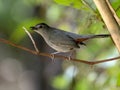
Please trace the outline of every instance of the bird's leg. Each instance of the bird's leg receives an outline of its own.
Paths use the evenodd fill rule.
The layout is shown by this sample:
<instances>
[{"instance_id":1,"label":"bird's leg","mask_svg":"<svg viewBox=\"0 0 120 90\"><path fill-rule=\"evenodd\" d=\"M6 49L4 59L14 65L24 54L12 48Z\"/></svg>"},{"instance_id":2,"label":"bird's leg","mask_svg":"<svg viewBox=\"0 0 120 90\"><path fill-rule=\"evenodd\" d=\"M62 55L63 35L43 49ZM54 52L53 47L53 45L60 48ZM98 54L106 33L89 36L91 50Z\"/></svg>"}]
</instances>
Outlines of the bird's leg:
<instances>
[{"instance_id":1,"label":"bird's leg","mask_svg":"<svg viewBox=\"0 0 120 90\"><path fill-rule=\"evenodd\" d=\"M71 60L72 54L73 56L74 51L71 51L68 57L68 60Z\"/></svg>"},{"instance_id":2,"label":"bird's leg","mask_svg":"<svg viewBox=\"0 0 120 90\"><path fill-rule=\"evenodd\" d=\"M53 52L55 53L51 53L52 58L51 56L51 58L54 63L55 56L54 55L58 53L61 53L59 52Z\"/></svg>"},{"instance_id":3,"label":"bird's leg","mask_svg":"<svg viewBox=\"0 0 120 90\"><path fill-rule=\"evenodd\" d=\"M72 53L71 51L68 57L68 60L71 60Z\"/></svg>"}]
</instances>

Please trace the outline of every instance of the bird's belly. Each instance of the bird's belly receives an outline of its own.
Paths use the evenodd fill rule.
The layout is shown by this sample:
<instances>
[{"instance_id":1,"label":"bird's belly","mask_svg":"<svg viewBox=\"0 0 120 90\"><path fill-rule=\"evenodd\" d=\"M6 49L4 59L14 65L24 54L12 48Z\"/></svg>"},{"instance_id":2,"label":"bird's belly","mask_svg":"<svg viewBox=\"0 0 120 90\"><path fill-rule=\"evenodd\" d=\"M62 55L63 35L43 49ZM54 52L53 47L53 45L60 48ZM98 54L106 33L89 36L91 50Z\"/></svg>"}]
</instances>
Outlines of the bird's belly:
<instances>
[{"instance_id":1,"label":"bird's belly","mask_svg":"<svg viewBox=\"0 0 120 90\"><path fill-rule=\"evenodd\" d=\"M64 45L59 43L55 44L54 44L50 42L47 44L54 49L59 52L69 52L74 48L72 46L68 45Z\"/></svg>"}]
</instances>

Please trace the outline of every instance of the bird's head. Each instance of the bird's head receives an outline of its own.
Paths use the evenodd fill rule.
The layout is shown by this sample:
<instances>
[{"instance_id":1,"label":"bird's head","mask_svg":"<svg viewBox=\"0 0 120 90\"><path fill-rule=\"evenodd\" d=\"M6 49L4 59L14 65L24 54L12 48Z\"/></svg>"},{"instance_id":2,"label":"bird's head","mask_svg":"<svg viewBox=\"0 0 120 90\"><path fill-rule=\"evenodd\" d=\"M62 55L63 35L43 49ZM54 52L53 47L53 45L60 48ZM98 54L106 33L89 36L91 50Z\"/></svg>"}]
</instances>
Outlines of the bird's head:
<instances>
[{"instance_id":1,"label":"bird's head","mask_svg":"<svg viewBox=\"0 0 120 90\"><path fill-rule=\"evenodd\" d=\"M49 27L47 24L43 23L40 23L34 26L30 27L32 31L33 30L38 31L46 29Z\"/></svg>"}]
</instances>

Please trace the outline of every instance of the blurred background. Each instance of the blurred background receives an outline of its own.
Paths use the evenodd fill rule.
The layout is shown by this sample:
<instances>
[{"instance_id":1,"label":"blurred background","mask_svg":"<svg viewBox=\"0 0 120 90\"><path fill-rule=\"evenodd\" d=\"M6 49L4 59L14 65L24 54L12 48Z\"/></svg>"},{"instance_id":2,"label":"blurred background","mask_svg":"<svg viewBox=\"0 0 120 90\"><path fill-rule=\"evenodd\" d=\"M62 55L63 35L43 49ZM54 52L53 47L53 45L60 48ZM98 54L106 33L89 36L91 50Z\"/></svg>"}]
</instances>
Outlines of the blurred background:
<instances>
[{"instance_id":1,"label":"blurred background","mask_svg":"<svg viewBox=\"0 0 120 90\"><path fill-rule=\"evenodd\" d=\"M87 65L83 63L69 61L65 60L55 59L55 62L52 62L51 58L48 57L38 56L32 54L15 47L0 42L0 90L119 90L120 82L120 61L114 61L98 64L93 66ZM12 42L34 50L33 44L28 36L22 28L23 26L28 29L31 33L34 39L35 40L40 51L46 53L51 53L55 51L49 47L45 42L42 37L29 29L29 27L42 22L46 23L51 26L64 30L80 34L105 34L109 33L107 29L92 0L53 0L0 0L0 37L8 40ZM104 39L97 39L91 40L86 42L87 46L82 46L79 50L75 52L74 57L78 59L89 60L89 61L100 60L114 57L119 55L119 54L111 38L106 38ZM120 15L120 0L110 0L112 5L116 12L119 17ZM60 54L67 56L68 54L64 54Z\"/></svg>"}]
</instances>

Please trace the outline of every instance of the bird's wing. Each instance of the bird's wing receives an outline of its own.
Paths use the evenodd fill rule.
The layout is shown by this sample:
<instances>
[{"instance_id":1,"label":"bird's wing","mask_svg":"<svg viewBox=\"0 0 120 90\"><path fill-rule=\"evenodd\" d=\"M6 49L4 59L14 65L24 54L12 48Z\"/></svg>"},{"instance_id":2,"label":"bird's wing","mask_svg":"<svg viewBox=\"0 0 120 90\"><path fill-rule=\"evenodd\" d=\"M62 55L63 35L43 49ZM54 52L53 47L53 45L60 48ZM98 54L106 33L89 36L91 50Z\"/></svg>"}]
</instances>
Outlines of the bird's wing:
<instances>
[{"instance_id":1,"label":"bird's wing","mask_svg":"<svg viewBox=\"0 0 120 90\"><path fill-rule=\"evenodd\" d=\"M94 35L81 35L69 32L68 34L68 32L66 33L68 37L72 38L75 42L80 43L89 39Z\"/></svg>"},{"instance_id":2,"label":"bird's wing","mask_svg":"<svg viewBox=\"0 0 120 90\"><path fill-rule=\"evenodd\" d=\"M82 38L76 39L68 35L67 35L71 40L75 42L78 47L79 45L79 44L87 46L86 45L86 44L82 42L88 39L86 38Z\"/></svg>"}]
</instances>

